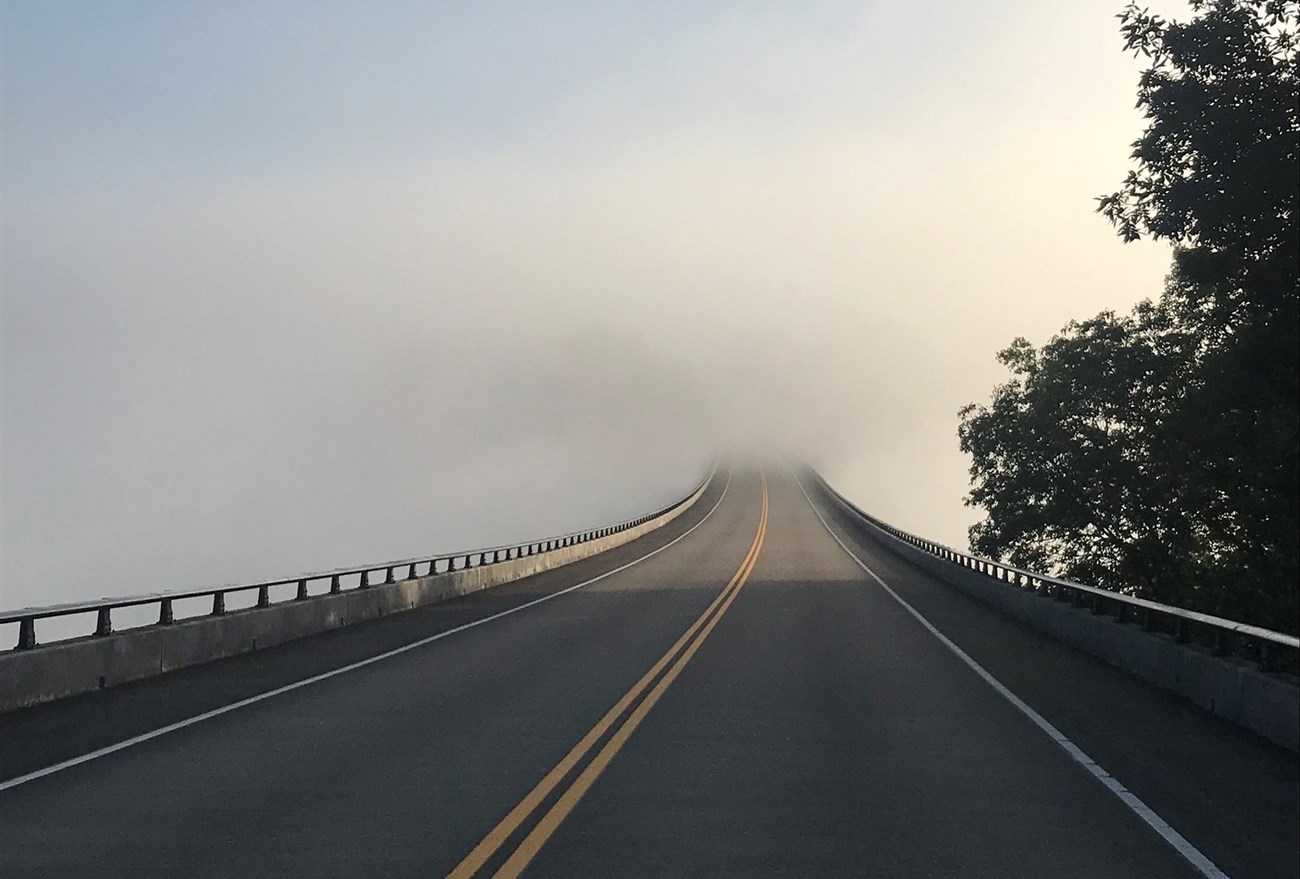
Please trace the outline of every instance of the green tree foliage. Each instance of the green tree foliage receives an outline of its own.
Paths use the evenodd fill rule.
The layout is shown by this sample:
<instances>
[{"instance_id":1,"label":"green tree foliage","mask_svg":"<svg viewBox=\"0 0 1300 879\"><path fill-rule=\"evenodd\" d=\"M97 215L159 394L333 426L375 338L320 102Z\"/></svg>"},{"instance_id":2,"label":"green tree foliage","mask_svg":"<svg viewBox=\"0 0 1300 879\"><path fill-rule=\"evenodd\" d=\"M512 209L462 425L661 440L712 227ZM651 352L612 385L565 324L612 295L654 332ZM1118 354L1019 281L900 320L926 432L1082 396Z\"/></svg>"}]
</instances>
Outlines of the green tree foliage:
<instances>
[{"instance_id":1,"label":"green tree foliage","mask_svg":"<svg viewBox=\"0 0 1300 879\"><path fill-rule=\"evenodd\" d=\"M1300 3L1275 0L1194 0L1192 21L1173 24L1131 5L1120 16L1125 46L1149 58L1137 95L1149 124L1132 151L1137 166L1116 193L1099 199L1099 208L1126 241L1146 235L1174 243L1174 265L1159 303L1144 302L1126 317L1107 312L1068 327L1039 350L1020 338L998 356L1013 376L995 391L991 403L962 409L961 448L972 456L970 504L984 508L988 517L970 530L974 551L1110 588L1289 631L1300 629L1298 510L1300 301L1300 75L1296 50Z\"/></svg>"}]
</instances>

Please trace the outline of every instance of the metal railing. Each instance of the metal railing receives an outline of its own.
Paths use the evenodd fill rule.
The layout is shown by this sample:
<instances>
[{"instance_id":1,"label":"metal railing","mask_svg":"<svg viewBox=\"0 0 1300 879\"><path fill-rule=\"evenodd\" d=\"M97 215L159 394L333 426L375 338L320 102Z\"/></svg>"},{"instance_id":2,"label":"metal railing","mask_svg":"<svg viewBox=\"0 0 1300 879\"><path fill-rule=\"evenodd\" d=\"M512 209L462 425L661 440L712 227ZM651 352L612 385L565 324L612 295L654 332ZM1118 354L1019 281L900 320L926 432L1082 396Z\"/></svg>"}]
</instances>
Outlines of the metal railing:
<instances>
[{"instance_id":1,"label":"metal railing","mask_svg":"<svg viewBox=\"0 0 1300 879\"><path fill-rule=\"evenodd\" d=\"M36 622L43 619L93 613L97 614L94 636L103 637L113 634L113 610L156 604L160 607L156 625L169 625L175 622L174 603L186 599L211 597L211 617L226 614L226 596L236 593L257 592L255 608L266 608L278 603L271 600L271 588L296 584L295 601L383 584L450 573L528 557L588 542L635 528L666 514L683 504L708 484L718 469L715 463L709 473L686 494L659 510L612 525L525 542L304 574L293 577L239 585L225 585L187 590L173 590L20 609L0 612L0 624L18 623L19 631L15 651L37 647ZM309 594L309 584L328 581L328 593Z\"/></svg>"},{"instance_id":2,"label":"metal railing","mask_svg":"<svg viewBox=\"0 0 1300 879\"><path fill-rule=\"evenodd\" d=\"M1022 569L1000 562L962 552L895 527L862 510L831 486L815 471L811 474L827 491L864 520L894 538L941 559L1016 587L1088 608L1094 613L1112 615L1119 623L1136 622L1148 631L1169 634L1181 643L1196 643L1206 646L1219 656L1235 656L1255 662L1263 671L1284 671L1295 674L1300 663L1300 638L1260 627Z\"/></svg>"}]
</instances>

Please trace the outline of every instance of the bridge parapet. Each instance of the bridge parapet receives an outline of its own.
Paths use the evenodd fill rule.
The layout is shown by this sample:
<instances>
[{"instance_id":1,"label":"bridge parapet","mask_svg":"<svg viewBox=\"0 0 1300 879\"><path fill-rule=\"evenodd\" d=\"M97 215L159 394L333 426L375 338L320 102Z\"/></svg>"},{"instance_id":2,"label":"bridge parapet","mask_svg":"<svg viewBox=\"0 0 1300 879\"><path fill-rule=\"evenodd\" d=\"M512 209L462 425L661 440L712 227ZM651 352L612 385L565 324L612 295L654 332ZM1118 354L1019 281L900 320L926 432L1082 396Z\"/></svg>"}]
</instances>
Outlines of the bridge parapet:
<instances>
[{"instance_id":1,"label":"bridge parapet","mask_svg":"<svg viewBox=\"0 0 1300 879\"><path fill-rule=\"evenodd\" d=\"M1184 696L1205 708L1293 750L1300 750L1300 637L1026 570L964 552L907 532L867 513L830 486L820 474L809 472L830 498L863 523L895 553L1002 612L1161 687Z\"/></svg>"},{"instance_id":2,"label":"bridge parapet","mask_svg":"<svg viewBox=\"0 0 1300 879\"><path fill-rule=\"evenodd\" d=\"M716 466L692 491L664 508L611 525L518 543L317 572L255 583L147 593L0 612L0 624L19 625L15 648L0 652L0 712L233 655L517 580L612 549L667 524L692 506L718 472ZM95 616L94 634L42 644L37 641L38 621L78 615ZM157 607L156 623L114 631L114 611ZM211 602L208 614L178 619L177 604L196 600ZM227 597L254 595L256 602L243 609L227 609ZM291 589L292 598L274 600L284 587Z\"/></svg>"}]
</instances>

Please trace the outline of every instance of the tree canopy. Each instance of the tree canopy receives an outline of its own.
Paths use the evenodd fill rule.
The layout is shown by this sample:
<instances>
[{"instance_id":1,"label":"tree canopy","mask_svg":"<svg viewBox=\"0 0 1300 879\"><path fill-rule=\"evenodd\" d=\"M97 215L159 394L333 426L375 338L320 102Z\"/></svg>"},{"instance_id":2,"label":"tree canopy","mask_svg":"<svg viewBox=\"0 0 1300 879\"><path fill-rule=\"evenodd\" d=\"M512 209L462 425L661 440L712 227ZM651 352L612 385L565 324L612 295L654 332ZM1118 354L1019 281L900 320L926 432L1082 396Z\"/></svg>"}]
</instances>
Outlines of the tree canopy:
<instances>
[{"instance_id":1,"label":"tree canopy","mask_svg":"<svg viewBox=\"0 0 1300 879\"><path fill-rule=\"evenodd\" d=\"M1151 61L1139 82L1138 101L1149 123L1131 153L1137 167L1098 207L1126 242L1146 235L1174 243L1174 264L1158 302L1143 302L1127 317L1108 312L1067 327L1040 349L1019 338L998 356L1012 374L987 405L970 404L961 411L960 445L972 458L969 504L984 508L988 517L970 530L974 551L1110 588L1289 631L1298 630L1298 438L1300 250L1296 200L1300 199L1300 74L1296 53L1300 3L1277 0L1193 0L1191 21L1172 23L1131 5L1119 16L1125 46Z\"/></svg>"}]
</instances>

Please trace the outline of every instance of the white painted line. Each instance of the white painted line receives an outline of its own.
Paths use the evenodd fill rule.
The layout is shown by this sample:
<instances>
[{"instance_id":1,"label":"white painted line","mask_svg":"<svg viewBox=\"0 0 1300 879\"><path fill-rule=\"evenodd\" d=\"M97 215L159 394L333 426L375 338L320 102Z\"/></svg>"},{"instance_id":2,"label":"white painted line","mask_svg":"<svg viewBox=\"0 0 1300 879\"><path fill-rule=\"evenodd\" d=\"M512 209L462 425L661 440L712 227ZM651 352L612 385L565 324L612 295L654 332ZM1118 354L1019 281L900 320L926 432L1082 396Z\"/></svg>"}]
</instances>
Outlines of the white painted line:
<instances>
[{"instance_id":1,"label":"white painted line","mask_svg":"<svg viewBox=\"0 0 1300 879\"><path fill-rule=\"evenodd\" d=\"M723 490L716 503L700 521L668 543L628 563L577 584L517 606L410 643L398 648L286 685L235 702L162 727L88 753L0 783L0 792L131 747L239 709L372 664L538 605L605 579L648 559L669 548L689 535L711 517L726 496L732 478L730 469Z\"/></svg>"},{"instance_id":2,"label":"white painted line","mask_svg":"<svg viewBox=\"0 0 1300 879\"><path fill-rule=\"evenodd\" d=\"M1206 879L1229 879L1226 875L1207 857L1047 720L1012 692L933 625L919 612L898 594L854 553L835 533L815 505L796 474L795 479L811 508L828 533L852 560L928 631L995 690L1044 732L1074 760L1098 780L1190 863Z\"/></svg>"}]
</instances>

